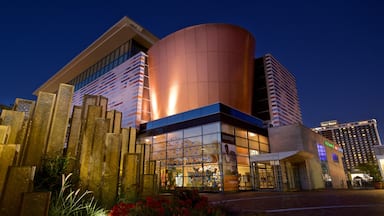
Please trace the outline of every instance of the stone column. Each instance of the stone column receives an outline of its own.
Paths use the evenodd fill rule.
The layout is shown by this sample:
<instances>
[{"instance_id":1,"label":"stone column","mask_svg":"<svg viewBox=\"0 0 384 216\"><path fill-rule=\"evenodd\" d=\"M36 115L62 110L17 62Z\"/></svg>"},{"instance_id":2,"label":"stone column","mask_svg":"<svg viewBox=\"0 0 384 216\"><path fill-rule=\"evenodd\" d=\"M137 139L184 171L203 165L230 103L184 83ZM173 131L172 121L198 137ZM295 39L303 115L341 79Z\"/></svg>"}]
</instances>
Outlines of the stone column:
<instances>
[{"instance_id":1,"label":"stone column","mask_svg":"<svg viewBox=\"0 0 384 216\"><path fill-rule=\"evenodd\" d=\"M11 166L15 165L16 161L17 154L19 145L14 144L10 144L4 145L5 144L0 144L0 197L1 197L5 180L6 178L7 171L9 166Z\"/></svg>"},{"instance_id":2,"label":"stone column","mask_svg":"<svg viewBox=\"0 0 384 216\"><path fill-rule=\"evenodd\" d=\"M20 216L48 216L49 206L50 204L51 192L25 192L22 197L22 201L20 213Z\"/></svg>"},{"instance_id":3,"label":"stone column","mask_svg":"<svg viewBox=\"0 0 384 216\"><path fill-rule=\"evenodd\" d=\"M15 167L11 166L8 170L7 177L4 186L4 188L0 202L0 215L9 216L19 215L21 207L23 193L28 192L32 192L33 188L33 181L35 173L35 166L29 166Z\"/></svg>"},{"instance_id":4,"label":"stone column","mask_svg":"<svg viewBox=\"0 0 384 216\"><path fill-rule=\"evenodd\" d=\"M116 200L118 194L119 172L120 155L121 143L121 134L107 133L106 139L105 166L103 177L102 194L102 198L103 206L108 209L112 207Z\"/></svg>"},{"instance_id":5,"label":"stone column","mask_svg":"<svg viewBox=\"0 0 384 216\"><path fill-rule=\"evenodd\" d=\"M93 191L95 198L99 200L101 198L102 184L102 178L104 166L105 145L106 137L110 123L110 119L96 118L95 125L94 135L94 139L92 148L88 167L89 179L89 184L88 189Z\"/></svg>"},{"instance_id":6,"label":"stone column","mask_svg":"<svg viewBox=\"0 0 384 216\"><path fill-rule=\"evenodd\" d=\"M20 141L21 139L17 137L23 134L21 134L23 128L23 124L25 115L24 112L13 111L9 110L3 110L1 114L2 123L0 124L10 126L10 131L7 144L8 143L17 144L22 144Z\"/></svg>"},{"instance_id":7,"label":"stone column","mask_svg":"<svg viewBox=\"0 0 384 216\"><path fill-rule=\"evenodd\" d=\"M133 200L137 198L140 187L139 183L140 158L140 154L130 153L126 153L124 156L124 162L123 166L124 168L122 180L122 194L129 200Z\"/></svg>"},{"instance_id":8,"label":"stone column","mask_svg":"<svg viewBox=\"0 0 384 216\"><path fill-rule=\"evenodd\" d=\"M20 149L20 153L19 153L17 165L21 165L25 154L27 142L28 140L30 129L32 116L35 109L36 103L35 101L31 100L16 98L13 109L14 111L23 112L24 114L24 118L22 128L17 137L17 139L15 143L20 144L21 144Z\"/></svg>"},{"instance_id":9,"label":"stone column","mask_svg":"<svg viewBox=\"0 0 384 216\"><path fill-rule=\"evenodd\" d=\"M90 105L88 108L87 117L85 122L85 126L84 131L82 135L82 142L80 148L80 184L83 189L84 187L84 189L88 187L88 183L89 175L88 173L89 169L89 165L91 154L94 138L96 119L101 117L101 113L102 109L100 106L94 106Z\"/></svg>"},{"instance_id":10,"label":"stone column","mask_svg":"<svg viewBox=\"0 0 384 216\"><path fill-rule=\"evenodd\" d=\"M32 122L30 130L29 138L25 148L22 165L32 166L36 166L40 164L40 161L46 147L47 140L55 101L56 95L51 93L39 92L37 101L34 113L32 118Z\"/></svg>"},{"instance_id":11,"label":"stone column","mask_svg":"<svg viewBox=\"0 0 384 216\"><path fill-rule=\"evenodd\" d=\"M109 132L111 133L115 133L120 134L121 129L121 125L122 113L116 110L112 110L107 112L107 119L111 119L111 122Z\"/></svg>"},{"instance_id":12,"label":"stone column","mask_svg":"<svg viewBox=\"0 0 384 216\"><path fill-rule=\"evenodd\" d=\"M10 134L10 126L2 125L0 125L0 144L4 144L8 143L8 139Z\"/></svg>"},{"instance_id":13,"label":"stone column","mask_svg":"<svg viewBox=\"0 0 384 216\"><path fill-rule=\"evenodd\" d=\"M76 166L75 163L76 160L79 160L80 157L79 152L79 146L81 129L82 125L81 116L81 112L82 108L79 106L74 106L72 112L70 127L70 129L67 146L67 154L70 158L71 163L68 172L73 172Z\"/></svg>"},{"instance_id":14,"label":"stone column","mask_svg":"<svg viewBox=\"0 0 384 216\"><path fill-rule=\"evenodd\" d=\"M57 95L55 106L53 114L51 127L49 133L49 135L47 144L46 153L48 157L53 157L58 156L63 154L64 145L67 133L70 112L72 104L72 99L74 90L74 86L66 84L60 84L59 89Z\"/></svg>"},{"instance_id":15,"label":"stone column","mask_svg":"<svg viewBox=\"0 0 384 216\"><path fill-rule=\"evenodd\" d=\"M88 107L91 105L96 106L100 106L102 109L101 116L99 117L105 118L106 116L108 100L107 98L99 95L84 95L83 98L83 103L82 107L83 107L82 117L84 120L87 116L88 111Z\"/></svg>"}]
</instances>

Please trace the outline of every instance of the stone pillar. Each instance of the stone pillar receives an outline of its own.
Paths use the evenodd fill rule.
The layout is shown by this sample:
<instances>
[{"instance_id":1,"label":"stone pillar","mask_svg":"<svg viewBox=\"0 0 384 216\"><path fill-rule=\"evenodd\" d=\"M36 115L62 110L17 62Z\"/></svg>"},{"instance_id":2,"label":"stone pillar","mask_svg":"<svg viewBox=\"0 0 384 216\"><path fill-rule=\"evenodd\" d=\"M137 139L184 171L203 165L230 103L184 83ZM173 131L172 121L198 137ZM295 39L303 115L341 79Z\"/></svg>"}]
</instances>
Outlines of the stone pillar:
<instances>
[{"instance_id":1,"label":"stone pillar","mask_svg":"<svg viewBox=\"0 0 384 216\"><path fill-rule=\"evenodd\" d=\"M79 147L80 137L82 124L81 115L81 111L83 109L79 106L74 106L72 112L70 127L70 129L67 146L67 155L70 159L70 163L68 169L68 173L73 172L76 166L76 161L78 161L80 157L79 152Z\"/></svg>"},{"instance_id":2,"label":"stone pillar","mask_svg":"<svg viewBox=\"0 0 384 216\"><path fill-rule=\"evenodd\" d=\"M95 127L96 122L96 118L100 118L102 109L100 106L94 106L90 105L88 108L87 117L85 122L85 126L84 131L82 135L82 142L80 148L80 183L81 187L85 189L86 188L88 187L88 180L89 176L88 174L89 166L89 162L91 155L92 147L94 139Z\"/></svg>"},{"instance_id":3,"label":"stone pillar","mask_svg":"<svg viewBox=\"0 0 384 216\"><path fill-rule=\"evenodd\" d=\"M2 123L0 124L10 126L10 131L7 144L8 143L17 144L23 144L19 141L21 141L21 139L17 137L23 134L21 134L23 128L24 116L25 116L24 112L13 111L9 110L3 110L1 114Z\"/></svg>"},{"instance_id":4,"label":"stone pillar","mask_svg":"<svg viewBox=\"0 0 384 216\"><path fill-rule=\"evenodd\" d=\"M24 114L24 118L22 128L17 137L17 139L15 143L20 144L21 144L20 149L20 153L19 153L17 165L21 165L25 154L27 142L28 140L30 129L32 116L35 109L36 103L35 101L31 100L16 98L13 109L14 111L23 112Z\"/></svg>"},{"instance_id":5,"label":"stone pillar","mask_svg":"<svg viewBox=\"0 0 384 216\"><path fill-rule=\"evenodd\" d=\"M106 135L108 131L110 123L110 119L96 118L95 125L94 135L94 139L92 148L88 167L89 179L89 184L88 189L92 191L96 199L100 200L101 196L102 184L102 178L104 165L105 143L106 139Z\"/></svg>"},{"instance_id":6,"label":"stone pillar","mask_svg":"<svg viewBox=\"0 0 384 216\"><path fill-rule=\"evenodd\" d=\"M113 133L108 133L106 137L105 167L103 177L102 194L102 198L103 206L108 209L112 208L112 207L116 200L118 194L119 172L120 155L121 143L121 135Z\"/></svg>"},{"instance_id":7,"label":"stone pillar","mask_svg":"<svg viewBox=\"0 0 384 216\"><path fill-rule=\"evenodd\" d=\"M47 139L53 111L56 95L51 93L39 92L37 101L34 113L32 118L32 122L30 130L29 138L25 148L22 165L35 166L39 165L42 156L46 147Z\"/></svg>"},{"instance_id":8,"label":"stone pillar","mask_svg":"<svg viewBox=\"0 0 384 216\"><path fill-rule=\"evenodd\" d=\"M115 133L120 134L121 130L121 125L122 113L116 110L112 110L107 112L107 119L111 119L111 122L109 132L111 133Z\"/></svg>"},{"instance_id":9,"label":"stone pillar","mask_svg":"<svg viewBox=\"0 0 384 216\"><path fill-rule=\"evenodd\" d=\"M23 193L28 192L32 192L33 188L33 181L35 173L35 166L29 166L15 167L11 166L8 170L7 177L5 182L3 191L0 202L0 215L9 216L19 215L21 207Z\"/></svg>"},{"instance_id":10,"label":"stone pillar","mask_svg":"<svg viewBox=\"0 0 384 216\"><path fill-rule=\"evenodd\" d=\"M128 152L131 153L136 153L136 129L131 127L127 129L129 129L128 149Z\"/></svg>"},{"instance_id":11,"label":"stone pillar","mask_svg":"<svg viewBox=\"0 0 384 216\"><path fill-rule=\"evenodd\" d=\"M25 113L25 117L29 119L31 118L35 108L36 102L32 100L23 99L19 98L16 98L13 108L14 111L18 111L23 112Z\"/></svg>"},{"instance_id":12,"label":"stone pillar","mask_svg":"<svg viewBox=\"0 0 384 216\"><path fill-rule=\"evenodd\" d=\"M154 195L156 191L155 186L156 175L154 174L144 174L143 177L143 187L142 196L144 197Z\"/></svg>"},{"instance_id":13,"label":"stone pillar","mask_svg":"<svg viewBox=\"0 0 384 216\"><path fill-rule=\"evenodd\" d=\"M72 104L72 99L74 90L74 86L66 84L60 84L55 105L52 121L47 144L46 153L48 157L53 157L58 156L63 154L64 145L67 133L67 130L69 121L69 117Z\"/></svg>"},{"instance_id":14,"label":"stone pillar","mask_svg":"<svg viewBox=\"0 0 384 216\"><path fill-rule=\"evenodd\" d=\"M98 106L102 107L102 109L101 116L99 117L105 118L106 116L108 100L107 98L99 95L84 95L83 98L83 103L82 107L83 107L82 117L84 120L87 116L88 110L89 105Z\"/></svg>"},{"instance_id":15,"label":"stone pillar","mask_svg":"<svg viewBox=\"0 0 384 216\"><path fill-rule=\"evenodd\" d=\"M7 171L9 166L11 166L15 165L16 161L17 154L19 145L13 144L3 145L5 144L0 144L0 197L1 197L3 189L3 188L6 178Z\"/></svg>"},{"instance_id":16,"label":"stone pillar","mask_svg":"<svg viewBox=\"0 0 384 216\"><path fill-rule=\"evenodd\" d=\"M10 126L2 125L0 125L0 144L4 144L8 143L8 139L10 134Z\"/></svg>"},{"instance_id":17,"label":"stone pillar","mask_svg":"<svg viewBox=\"0 0 384 216\"><path fill-rule=\"evenodd\" d=\"M129 200L133 200L137 198L139 190L140 190L139 180L140 162L140 154L131 153L127 153L124 155L124 159L123 170L124 168L122 179L122 194Z\"/></svg>"},{"instance_id":18,"label":"stone pillar","mask_svg":"<svg viewBox=\"0 0 384 216\"><path fill-rule=\"evenodd\" d=\"M20 216L48 216L49 207L50 203L51 192L25 192L22 197L22 201L20 213Z\"/></svg>"}]
</instances>

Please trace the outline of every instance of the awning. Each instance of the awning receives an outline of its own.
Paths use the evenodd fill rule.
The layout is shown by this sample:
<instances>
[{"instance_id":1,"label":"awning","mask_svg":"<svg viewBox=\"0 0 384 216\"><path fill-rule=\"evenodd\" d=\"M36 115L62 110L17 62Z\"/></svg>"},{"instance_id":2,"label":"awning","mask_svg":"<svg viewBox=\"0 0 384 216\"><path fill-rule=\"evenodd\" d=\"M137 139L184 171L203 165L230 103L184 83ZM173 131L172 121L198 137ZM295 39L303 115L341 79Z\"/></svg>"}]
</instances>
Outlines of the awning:
<instances>
[{"instance_id":1,"label":"awning","mask_svg":"<svg viewBox=\"0 0 384 216\"><path fill-rule=\"evenodd\" d=\"M302 161L306 159L309 159L314 157L314 155L308 152L302 151L288 151L284 152L279 152L263 154L255 155L250 156L250 157L251 162L255 162L274 161L288 160L291 161Z\"/></svg>"}]
</instances>

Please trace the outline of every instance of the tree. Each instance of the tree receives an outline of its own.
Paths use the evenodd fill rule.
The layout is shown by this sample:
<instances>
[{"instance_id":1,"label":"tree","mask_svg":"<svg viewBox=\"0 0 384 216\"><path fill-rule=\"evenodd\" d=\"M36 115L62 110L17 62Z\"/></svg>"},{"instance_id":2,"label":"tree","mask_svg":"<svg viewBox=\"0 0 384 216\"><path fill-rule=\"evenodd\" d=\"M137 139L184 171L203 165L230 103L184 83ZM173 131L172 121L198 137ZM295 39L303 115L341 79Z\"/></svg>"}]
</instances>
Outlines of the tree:
<instances>
[{"instance_id":1,"label":"tree","mask_svg":"<svg viewBox=\"0 0 384 216\"><path fill-rule=\"evenodd\" d=\"M382 181L382 177L378 166L376 163L361 163L363 164L359 164L356 168L368 174L372 177L374 182L378 182Z\"/></svg>"}]
</instances>

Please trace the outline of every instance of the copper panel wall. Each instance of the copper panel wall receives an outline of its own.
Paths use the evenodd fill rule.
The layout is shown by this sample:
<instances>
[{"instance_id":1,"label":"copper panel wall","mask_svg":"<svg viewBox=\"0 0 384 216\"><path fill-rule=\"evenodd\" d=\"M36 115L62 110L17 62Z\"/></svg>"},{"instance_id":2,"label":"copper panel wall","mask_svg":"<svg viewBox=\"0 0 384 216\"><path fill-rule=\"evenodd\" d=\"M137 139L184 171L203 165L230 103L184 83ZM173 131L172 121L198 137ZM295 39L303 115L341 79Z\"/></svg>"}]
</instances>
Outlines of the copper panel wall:
<instances>
[{"instance_id":1,"label":"copper panel wall","mask_svg":"<svg viewBox=\"0 0 384 216\"><path fill-rule=\"evenodd\" d=\"M253 84L253 61L254 57L255 41L252 35L244 29L237 26L226 24L203 24L186 28L178 31L157 42L149 51L149 81L151 92L151 99L153 116L153 120L182 112L215 103L220 102L246 113L251 114L251 104Z\"/></svg>"}]
</instances>

